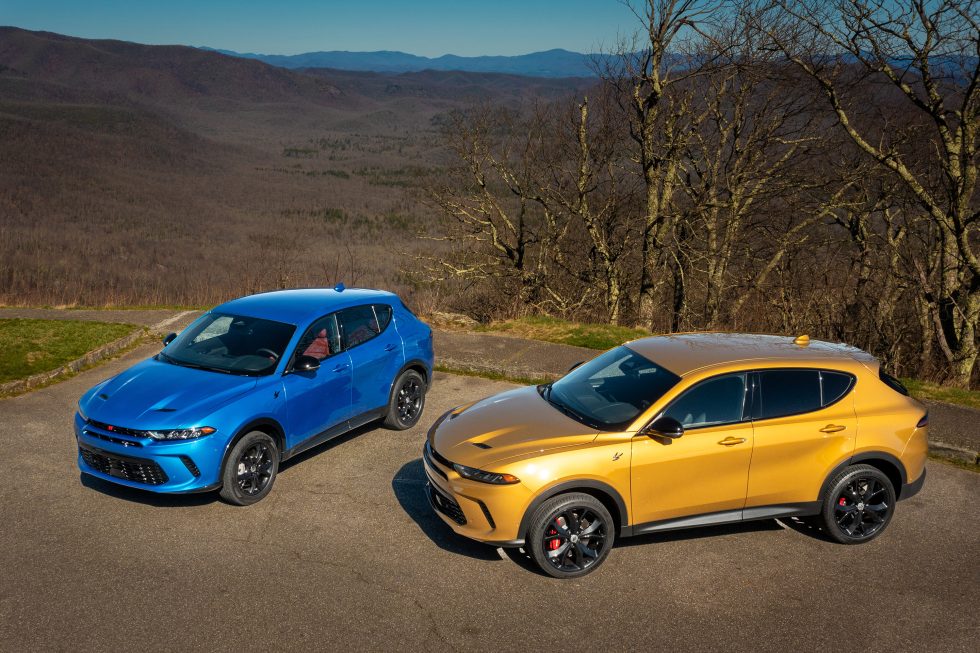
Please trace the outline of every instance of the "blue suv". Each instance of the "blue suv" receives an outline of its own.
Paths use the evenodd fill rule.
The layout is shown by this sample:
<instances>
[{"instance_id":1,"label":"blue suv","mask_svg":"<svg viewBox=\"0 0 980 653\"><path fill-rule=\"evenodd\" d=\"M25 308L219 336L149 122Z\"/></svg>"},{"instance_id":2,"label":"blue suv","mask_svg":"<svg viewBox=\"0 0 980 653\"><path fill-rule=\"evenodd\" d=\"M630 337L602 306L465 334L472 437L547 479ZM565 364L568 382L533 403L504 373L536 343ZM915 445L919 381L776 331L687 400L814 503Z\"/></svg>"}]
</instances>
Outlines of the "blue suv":
<instances>
[{"instance_id":1,"label":"blue suv","mask_svg":"<svg viewBox=\"0 0 980 653\"><path fill-rule=\"evenodd\" d=\"M394 294L376 290L346 289L340 284L334 289L298 289L257 294L227 302L206 313L178 335L168 335L162 352L93 387L81 397L75 423L81 472L130 487L173 493L202 492L220 488L224 500L237 505L253 504L269 494L281 462L303 451L369 422L381 420L387 428L402 430L414 426L421 417L433 368L432 330L411 313Z\"/></svg>"}]
</instances>

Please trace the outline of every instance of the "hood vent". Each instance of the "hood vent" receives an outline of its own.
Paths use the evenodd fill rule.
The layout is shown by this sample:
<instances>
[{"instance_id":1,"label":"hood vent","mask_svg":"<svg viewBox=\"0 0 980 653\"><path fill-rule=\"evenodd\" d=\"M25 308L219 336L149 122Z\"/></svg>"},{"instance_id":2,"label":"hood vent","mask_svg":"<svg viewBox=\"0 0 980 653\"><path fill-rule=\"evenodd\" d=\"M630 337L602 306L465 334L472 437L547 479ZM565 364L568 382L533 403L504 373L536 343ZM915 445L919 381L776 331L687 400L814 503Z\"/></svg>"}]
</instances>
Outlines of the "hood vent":
<instances>
[{"instance_id":1,"label":"hood vent","mask_svg":"<svg viewBox=\"0 0 980 653\"><path fill-rule=\"evenodd\" d=\"M472 445L482 449L489 449L493 448L489 445L481 442L479 443L475 442L471 442Z\"/></svg>"}]
</instances>

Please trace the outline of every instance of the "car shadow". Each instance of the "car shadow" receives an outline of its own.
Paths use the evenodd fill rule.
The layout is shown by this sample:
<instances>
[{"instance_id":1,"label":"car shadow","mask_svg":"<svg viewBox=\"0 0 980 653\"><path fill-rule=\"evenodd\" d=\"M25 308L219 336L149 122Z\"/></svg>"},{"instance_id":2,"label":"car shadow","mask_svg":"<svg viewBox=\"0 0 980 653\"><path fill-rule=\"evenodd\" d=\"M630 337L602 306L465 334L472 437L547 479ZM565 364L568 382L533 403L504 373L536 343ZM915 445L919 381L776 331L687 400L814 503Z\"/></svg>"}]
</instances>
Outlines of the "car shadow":
<instances>
[{"instance_id":1,"label":"car shadow","mask_svg":"<svg viewBox=\"0 0 980 653\"><path fill-rule=\"evenodd\" d=\"M186 494L164 494L117 484L80 472L80 482L85 487L109 496L131 502L157 507L181 507L207 505L219 499L217 491Z\"/></svg>"},{"instance_id":2,"label":"car shadow","mask_svg":"<svg viewBox=\"0 0 980 653\"><path fill-rule=\"evenodd\" d=\"M784 530L782 526L774 520L766 520L713 526L695 527L685 529L640 535L617 539L612 548L627 548L637 546L652 546L658 543L662 543L701 539L743 533ZM539 569L529 553L523 548L504 549L507 557L526 570L546 578L552 578Z\"/></svg>"},{"instance_id":3,"label":"car shadow","mask_svg":"<svg viewBox=\"0 0 980 653\"><path fill-rule=\"evenodd\" d=\"M391 481L392 489L401 507L431 541L444 550L477 559L491 561L501 559L494 547L459 536L435 514L426 495L425 486L427 482L422 460L418 458L402 466Z\"/></svg>"}]
</instances>

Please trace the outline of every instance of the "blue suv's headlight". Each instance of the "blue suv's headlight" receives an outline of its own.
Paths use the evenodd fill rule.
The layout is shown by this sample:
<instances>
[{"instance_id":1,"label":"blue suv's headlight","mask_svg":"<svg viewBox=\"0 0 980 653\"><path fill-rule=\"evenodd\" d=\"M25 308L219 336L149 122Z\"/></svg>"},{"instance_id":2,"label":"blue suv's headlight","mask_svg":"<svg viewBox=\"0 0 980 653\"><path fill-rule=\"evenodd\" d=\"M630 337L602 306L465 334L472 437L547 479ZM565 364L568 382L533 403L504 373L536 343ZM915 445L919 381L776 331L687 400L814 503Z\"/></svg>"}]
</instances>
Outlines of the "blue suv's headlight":
<instances>
[{"instance_id":1,"label":"blue suv's headlight","mask_svg":"<svg viewBox=\"0 0 980 653\"><path fill-rule=\"evenodd\" d=\"M208 426L184 429L162 430L155 430L141 431L142 435L157 440L184 440L197 438L215 433L216 429Z\"/></svg>"}]
</instances>

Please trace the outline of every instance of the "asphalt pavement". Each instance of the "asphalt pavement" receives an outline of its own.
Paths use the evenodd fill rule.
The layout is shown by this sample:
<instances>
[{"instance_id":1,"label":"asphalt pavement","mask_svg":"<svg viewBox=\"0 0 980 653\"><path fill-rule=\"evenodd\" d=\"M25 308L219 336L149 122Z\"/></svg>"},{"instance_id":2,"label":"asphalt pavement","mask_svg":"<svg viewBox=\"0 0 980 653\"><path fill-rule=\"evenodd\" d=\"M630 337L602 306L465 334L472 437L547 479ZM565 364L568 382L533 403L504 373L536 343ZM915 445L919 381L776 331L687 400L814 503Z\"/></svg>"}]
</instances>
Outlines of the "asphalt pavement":
<instances>
[{"instance_id":1,"label":"asphalt pavement","mask_svg":"<svg viewBox=\"0 0 980 653\"><path fill-rule=\"evenodd\" d=\"M975 651L979 637L980 475L932 461L923 493L901 504L887 533L864 546L841 546L793 522L771 521L647 536L621 542L598 572L575 581L557 581L538 574L519 556L458 538L431 513L424 496L420 452L426 427L445 409L513 386L471 377L437 374L420 427L402 433L367 427L286 463L268 499L246 509L225 505L214 495L167 497L121 488L79 476L70 424L76 400L87 387L154 352L149 345L61 383L0 402L0 437L7 447L0 459L0 571L0 651L137 649L150 651L331 650L501 651L506 650L613 651L626 650Z\"/></svg>"}]
</instances>

